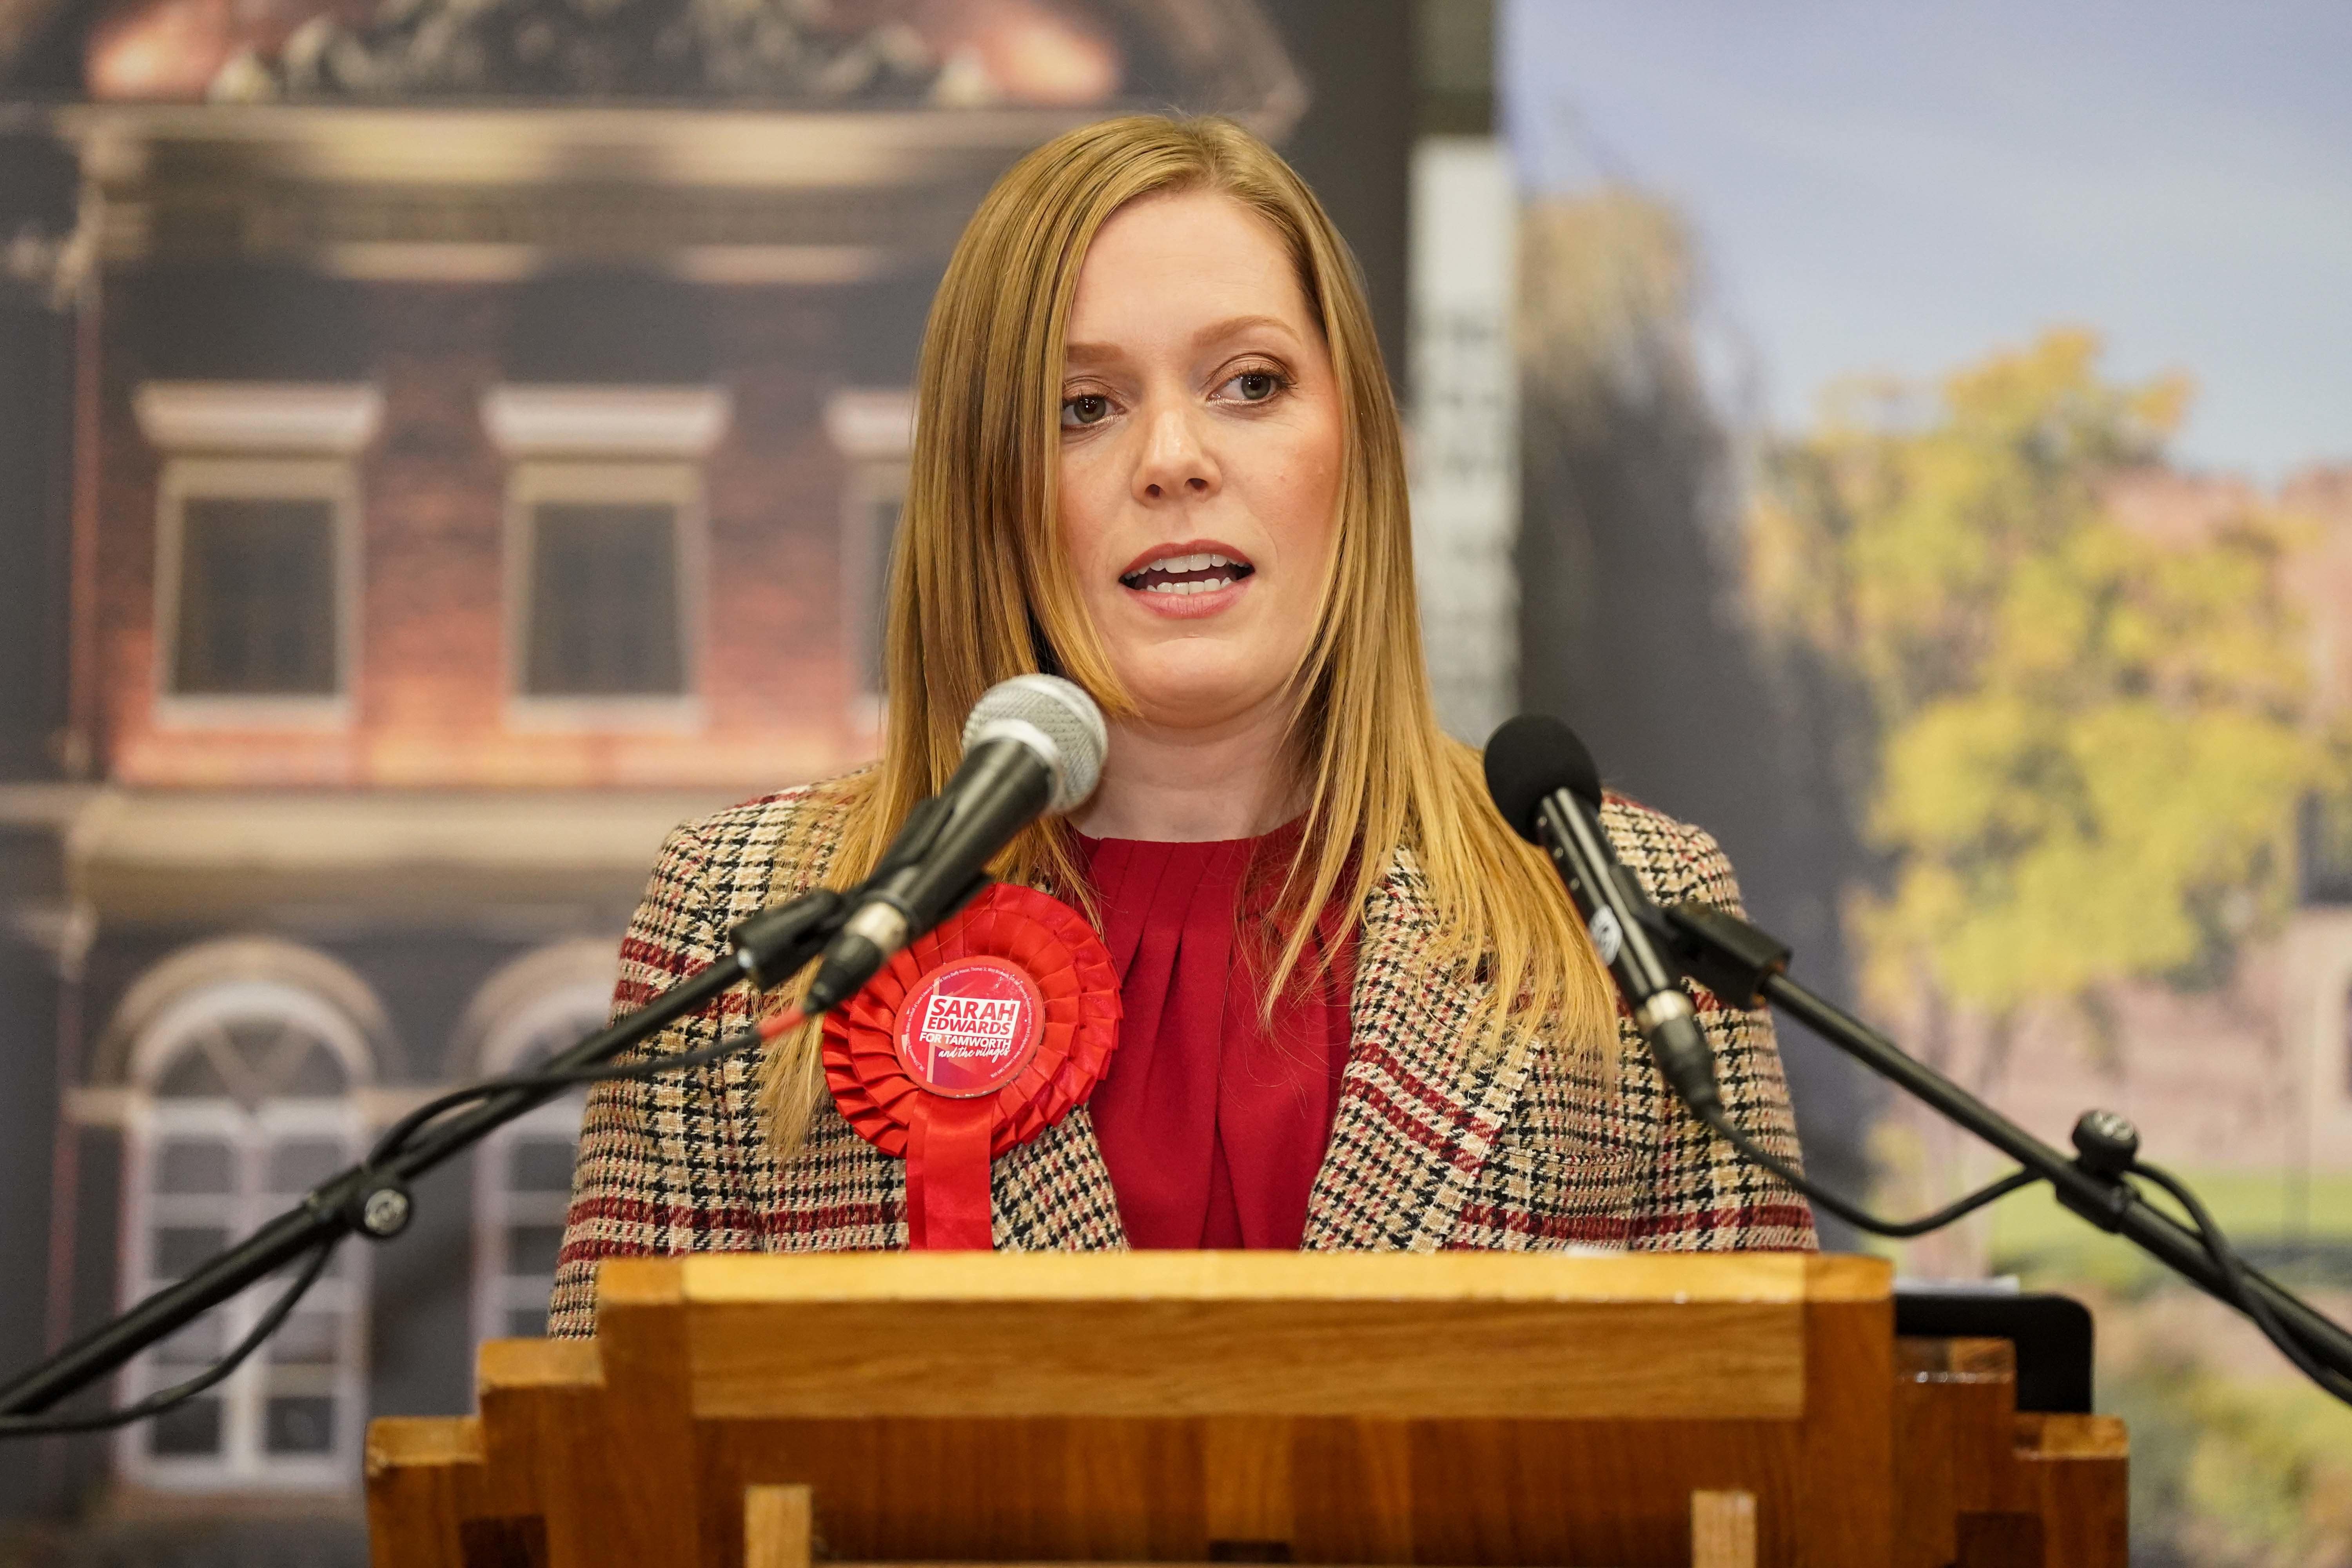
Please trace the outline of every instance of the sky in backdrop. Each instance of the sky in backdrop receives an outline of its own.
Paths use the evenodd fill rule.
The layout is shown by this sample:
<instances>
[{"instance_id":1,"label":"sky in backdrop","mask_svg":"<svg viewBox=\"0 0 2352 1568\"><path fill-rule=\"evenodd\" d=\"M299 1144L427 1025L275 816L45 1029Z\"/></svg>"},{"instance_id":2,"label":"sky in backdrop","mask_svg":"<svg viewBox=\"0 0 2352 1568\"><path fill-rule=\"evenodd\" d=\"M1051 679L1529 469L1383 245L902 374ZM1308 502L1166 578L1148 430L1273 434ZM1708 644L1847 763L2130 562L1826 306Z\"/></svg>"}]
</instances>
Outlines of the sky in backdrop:
<instances>
[{"instance_id":1,"label":"sky in backdrop","mask_svg":"<svg viewBox=\"0 0 2352 1568\"><path fill-rule=\"evenodd\" d=\"M1737 344L1751 405L1784 430L1808 423L1824 384L1857 371L1934 375L2058 323L2090 325L2105 335L2111 374L2189 371L2199 392L2176 454L2187 463L2274 481L2309 462L2352 460L2352 0L1945 0L1934 5L1787 0L1504 0L1499 68L1504 119L1528 189L1573 192L1609 180L1630 182L1675 201L1698 237L1717 338Z\"/></svg>"}]
</instances>

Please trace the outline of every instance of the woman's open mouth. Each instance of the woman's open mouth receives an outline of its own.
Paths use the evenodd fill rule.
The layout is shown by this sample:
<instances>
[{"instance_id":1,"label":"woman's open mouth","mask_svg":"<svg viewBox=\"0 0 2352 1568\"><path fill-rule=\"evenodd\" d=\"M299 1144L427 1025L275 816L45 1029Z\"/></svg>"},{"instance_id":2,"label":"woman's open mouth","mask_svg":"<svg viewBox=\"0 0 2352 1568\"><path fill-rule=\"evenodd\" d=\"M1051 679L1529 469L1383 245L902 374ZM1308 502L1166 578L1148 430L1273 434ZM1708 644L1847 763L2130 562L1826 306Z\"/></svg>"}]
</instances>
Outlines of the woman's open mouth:
<instances>
[{"instance_id":1,"label":"woman's open mouth","mask_svg":"<svg viewBox=\"0 0 2352 1568\"><path fill-rule=\"evenodd\" d=\"M1147 596L1158 609L1195 609L1189 601L1234 588L1255 574L1255 566L1237 553L1223 549L1184 547L1155 554L1131 567L1118 578L1124 587Z\"/></svg>"},{"instance_id":2,"label":"woman's open mouth","mask_svg":"<svg viewBox=\"0 0 2352 1568\"><path fill-rule=\"evenodd\" d=\"M1119 575L1119 582L1149 610L1168 618L1194 619L1215 616L1236 603L1244 595L1245 584L1255 574L1255 565L1238 552L1216 541L1197 540L1158 546L1138 558Z\"/></svg>"}]
</instances>

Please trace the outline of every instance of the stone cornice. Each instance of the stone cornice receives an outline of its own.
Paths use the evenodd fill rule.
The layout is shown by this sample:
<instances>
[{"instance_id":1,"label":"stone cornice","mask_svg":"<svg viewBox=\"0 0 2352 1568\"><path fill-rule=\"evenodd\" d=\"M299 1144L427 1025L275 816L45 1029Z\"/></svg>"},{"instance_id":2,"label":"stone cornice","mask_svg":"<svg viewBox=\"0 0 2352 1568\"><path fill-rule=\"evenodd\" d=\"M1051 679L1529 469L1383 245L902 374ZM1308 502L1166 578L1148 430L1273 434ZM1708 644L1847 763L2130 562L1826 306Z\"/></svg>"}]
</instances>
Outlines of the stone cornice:
<instances>
[{"instance_id":1,"label":"stone cornice","mask_svg":"<svg viewBox=\"0 0 2352 1568\"><path fill-rule=\"evenodd\" d=\"M483 423L496 444L511 458L591 452L600 456L701 458L725 435L730 413L730 395L721 389L696 386L593 386L504 384L491 388L482 399Z\"/></svg>"},{"instance_id":2,"label":"stone cornice","mask_svg":"<svg viewBox=\"0 0 2352 1568\"><path fill-rule=\"evenodd\" d=\"M86 173L83 225L105 265L165 259L289 261L362 279L487 282L514 279L567 261L652 265L701 283L819 284L850 281L944 255L990 181L1024 151L1086 117L1065 111L996 110L813 114L670 108L535 109L76 105L57 111L61 130L79 146Z\"/></svg>"},{"instance_id":3,"label":"stone cornice","mask_svg":"<svg viewBox=\"0 0 2352 1568\"><path fill-rule=\"evenodd\" d=\"M365 384L280 383L149 382L139 387L132 404L141 429L152 445L166 452L292 452L347 455L362 449L372 439L382 419L383 395L374 386Z\"/></svg>"}]
</instances>

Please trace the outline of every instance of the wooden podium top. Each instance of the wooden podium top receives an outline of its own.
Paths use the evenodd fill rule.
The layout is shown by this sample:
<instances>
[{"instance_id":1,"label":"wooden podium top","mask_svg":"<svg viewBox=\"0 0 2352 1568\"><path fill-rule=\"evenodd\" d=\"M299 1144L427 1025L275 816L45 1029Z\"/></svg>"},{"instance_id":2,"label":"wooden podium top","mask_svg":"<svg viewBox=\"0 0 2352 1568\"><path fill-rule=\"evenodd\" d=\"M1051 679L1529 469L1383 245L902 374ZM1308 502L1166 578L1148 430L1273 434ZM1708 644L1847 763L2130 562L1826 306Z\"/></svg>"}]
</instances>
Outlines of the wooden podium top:
<instances>
[{"instance_id":1,"label":"wooden podium top","mask_svg":"<svg viewBox=\"0 0 2352 1568\"><path fill-rule=\"evenodd\" d=\"M683 1320L678 1370L696 1414L705 1417L1349 1415L1416 1418L1794 1418L1804 1407L1807 1304L1887 1302L1892 1272L1880 1259L1796 1254L1707 1255L1146 1253L1087 1254L833 1254L611 1260L603 1268L599 1301L610 1339L646 1311Z\"/></svg>"},{"instance_id":2,"label":"wooden podium top","mask_svg":"<svg viewBox=\"0 0 2352 1568\"><path fill-rule=\"evenodd\" d=\"M1663 1253L1453 1252L1425 1254L1249 1250L962 1253L903 1251L730 1254L611 1258L601 1267L600 1300L719 1305L887 1300L984 1301L1284 1300L1720 1302L1790 1304L1808 1300L1862 1300L1891 1298L1892 1268L1882 1259L1853 1255L1788 1252Z\"/></svg>"}]
</instances>

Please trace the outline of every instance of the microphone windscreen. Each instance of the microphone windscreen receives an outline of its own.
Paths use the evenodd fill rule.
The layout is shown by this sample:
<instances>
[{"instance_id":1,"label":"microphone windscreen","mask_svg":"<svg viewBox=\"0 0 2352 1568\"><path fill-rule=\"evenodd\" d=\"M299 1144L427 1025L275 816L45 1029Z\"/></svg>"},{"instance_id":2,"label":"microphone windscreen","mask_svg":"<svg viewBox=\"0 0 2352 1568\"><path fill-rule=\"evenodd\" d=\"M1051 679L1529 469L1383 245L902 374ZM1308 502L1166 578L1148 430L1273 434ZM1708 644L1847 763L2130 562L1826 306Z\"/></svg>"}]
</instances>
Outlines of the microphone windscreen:
<instances>
[{"instance_id":1,"label":"microphone windscreen","mask_svg":"<svg viewBox=\"0 0 2352 1568\"><path fill-rule=\"evenodd\" d=\"M1085 801L1097 788L1108 748L1107 726L1097 705L1081 688L1066 679L1042 674L1025 674L1006 679L989 689L971 709L962 735L965 752L991 733L1018 738L1036 751L1048 766L1054 783L1049 810L1065 813Z\"/></svg>"},{"instance_id":2,"label":"microphone windscreen","mask_svg":"<svg viewBox=\"0 0 2352 1568\"><path fill-rule=\"evenodd\" d=\"M1490 795L1509 826L1531 842L1540 842L1537 826L1537 810L1543 798L1565 787L1597 809L1602 801L1597 769L1588 749L1568 726L1549 715L1528 714L1508 720L1491 736L1484 754L1484 772Z\"/></svg>"}]
</instances>

